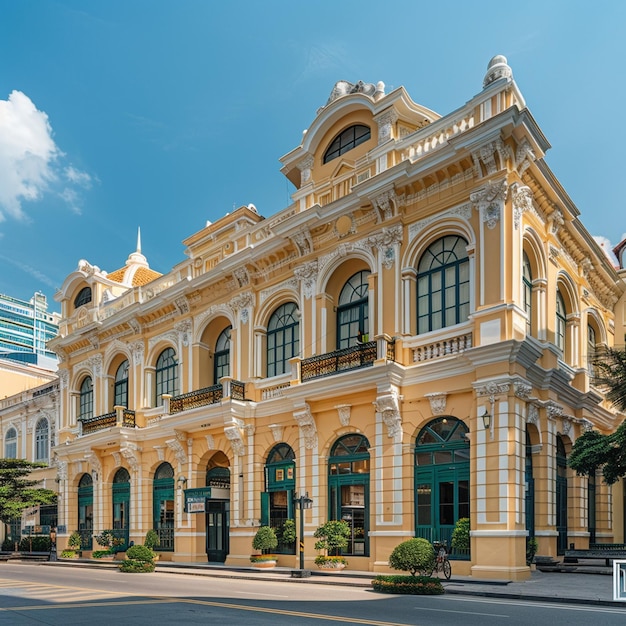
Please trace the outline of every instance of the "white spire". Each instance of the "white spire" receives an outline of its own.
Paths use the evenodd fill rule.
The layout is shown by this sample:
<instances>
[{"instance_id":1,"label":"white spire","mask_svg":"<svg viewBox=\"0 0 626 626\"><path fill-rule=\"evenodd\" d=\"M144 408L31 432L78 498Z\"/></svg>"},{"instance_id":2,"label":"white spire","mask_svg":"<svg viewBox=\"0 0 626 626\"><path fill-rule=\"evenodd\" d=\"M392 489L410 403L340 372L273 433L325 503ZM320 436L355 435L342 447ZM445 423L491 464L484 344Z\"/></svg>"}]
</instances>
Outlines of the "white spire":
<instances>
[{"instance_id":1,"label":"white spire","mask_svg":"<svg viewBox=\"0 0 626 626\"><path fill-rule=\"evenodd\" d=\"M141 236L140 227L138 227L137 242L137 247L136 251L137 253L141 253Z\"/></svg>"}]
</instances>

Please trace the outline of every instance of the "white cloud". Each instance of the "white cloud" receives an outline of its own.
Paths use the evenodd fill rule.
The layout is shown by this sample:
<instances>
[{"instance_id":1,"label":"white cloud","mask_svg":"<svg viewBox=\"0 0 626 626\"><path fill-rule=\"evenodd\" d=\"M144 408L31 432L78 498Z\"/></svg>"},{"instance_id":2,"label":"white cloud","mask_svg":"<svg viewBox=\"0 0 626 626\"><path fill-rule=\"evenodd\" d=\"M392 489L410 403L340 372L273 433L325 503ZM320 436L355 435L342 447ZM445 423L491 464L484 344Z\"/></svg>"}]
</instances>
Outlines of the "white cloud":
<instances>
[{"instance_id":1,"label":"white cloud","mask_svg":"<svg viewBox=\"0 0 626 626\"><path fill-rule=\"evenodd\" d=\"M594 239L603 250L607 257L616 268L619 264L617 259L613 252L613 248L614 246L608 238L601 236L593 236Z\"/></svg>"},{"instance_id":2,"label":"white cloud","mask_svg":"<svg viewBox=\"0 0 626 626\"><path fill-rule=\"evenodd\" d=\"M55 188L64 180L69 187L90 188L92 180L90 175L77 169L71 165L63 168L61 162L65 156L53 140L53 131L46 113L38 109L28 96L15 89L6 100L0 100L0 221L4 220L6 216L21 219L25 219L24 203L40 200L45 194L52 192L56 193L66 200L74 212L78 206L78 194L59 193Z\"/></svg>"}]
</instances>

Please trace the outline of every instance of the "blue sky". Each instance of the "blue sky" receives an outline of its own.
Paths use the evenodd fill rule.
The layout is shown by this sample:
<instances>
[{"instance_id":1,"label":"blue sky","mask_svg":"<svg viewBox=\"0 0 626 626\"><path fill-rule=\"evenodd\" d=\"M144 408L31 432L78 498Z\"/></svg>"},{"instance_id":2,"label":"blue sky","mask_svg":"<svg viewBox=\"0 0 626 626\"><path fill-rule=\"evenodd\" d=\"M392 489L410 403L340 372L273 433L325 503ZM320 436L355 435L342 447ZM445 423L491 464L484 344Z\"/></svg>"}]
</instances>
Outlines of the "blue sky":
<instances>
[{"instance_id":1,"label":"blue sky","mask_svg":"<svg viewBox=\"0 0 626 626\"><path fill-rule=\"evenodd\" d=\"M182 240L236 207L252 202L266 218L290 204L291 187L279 171L278 159L296 146L337 80L385 82L387 92L403 84L415 101L445 116L479 92L490 57L504 53L531 111L553 147L545 159L578 207L587 230L616 244L626 230L621 148L625 131L626 3L605 0L475 4L459 1L285 1L281 0L217 2L206 0L0 0L0 292L28 300L37 289L47 294L52 311L60 308L51 298L81 258L109 272L121 267L136 244L137 226L142 228L142 249L152 268L164 273L185 258Z\"/></svg>"}]
</instances>

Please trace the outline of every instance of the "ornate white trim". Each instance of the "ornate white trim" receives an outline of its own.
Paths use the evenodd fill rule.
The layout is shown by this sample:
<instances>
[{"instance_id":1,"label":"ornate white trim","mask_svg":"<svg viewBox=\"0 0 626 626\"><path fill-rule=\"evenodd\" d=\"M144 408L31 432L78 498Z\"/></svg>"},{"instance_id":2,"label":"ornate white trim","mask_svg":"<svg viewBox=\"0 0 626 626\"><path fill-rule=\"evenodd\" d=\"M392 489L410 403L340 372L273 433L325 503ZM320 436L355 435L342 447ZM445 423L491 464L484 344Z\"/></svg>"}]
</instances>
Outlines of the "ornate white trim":
<instances>
[{"instance_id":1,"label":"ornate white trim","mask_svg":"<svg viewBox=\"0 0 626 626\"><path fill-rule=\"evenodd\" d=\"M294 275L301 283L304 296L306 299L310 299L314 295L318 272L318 264L317 259L294 268Z\"/></svg>"},{"instance_id":2,"label":"ornate white trim","mask_svg":"<svg viewBox=\"0 0 626 626\"><path fill-rule=\"evenodd\" d=\"M373 403L377 411L380 415L387 428L387 433L389 438L400 439L402 434L402 423L399 405L399 400L397 394L393 392L378 396Z\"/></svg>"},{"instance_id":3,"label":"ornate white trim","mask_svg":"<svg viewBox=\"0 0 626 626\"><path fill-rule=\"evenodd\" d=\"M350 421L351 413L351 405L347 404L342 404L335 407L337 409L339 418L341 425L345 427L349 425Z\"/></svg>"},{"instance_id":4,"label":"ornate white trim","mask_svg":"<svg viewBox=\"0 0 626 626\"><path fill-rule=\"evenodd\" d=\"M284 426L277 424L271 424L267 427L269 428L275 442L280 442L283 438Z\"/></svg>"},{"instance_id":5,"label":"ornate white trim","mask_svg":"<svg viewBox=\"0 0 626 626\"><path fill-rule=\"evenodd\" d=\"M447 394L446 392L434 392L432 393L425 394L425 397L429 399L430 403L431 411L433 415L441 415L446 413Z\"/></svg>"},{"instance_id":6,"label":"ornate white trim","mask_svg":"<svg viewBox=\"0 0 626 626\"><path fill-rule=\"evenodd\" d=\"M306 450L307 449L312 449L316 447L318 443L317 430L315 421L311 413L310 407L308 403L304 403L304 407L299 410L294 411L293 416L299 427L300 435L304 440Z\"/></svg>"},{"instance_id":7,"label":"ornate white trim","mask_svg":"<svg viewBox=\"0 0 626 626\"><path fill-rule=\"evenodd\" d=\"M489 229L494 229L500 219L506 197L508 190L506 179L504 179L496 182L489 181L486 186L470 194L470 199L474 206L480 212L482 220L486 224Z\"/></svg>"},{"instance_id":8,"label":"ornate white trim","mask_svg":"<svg viewBox=\"0 0 626 626\"><path fill-rule=\"evenodd\" d=\"M527 186L514 183L510 186L512 201L514 227L517 231L520 226L523 213L527 211L531 211L533 207L533 197L531 189Z\"/></svg>"}]
</instances>

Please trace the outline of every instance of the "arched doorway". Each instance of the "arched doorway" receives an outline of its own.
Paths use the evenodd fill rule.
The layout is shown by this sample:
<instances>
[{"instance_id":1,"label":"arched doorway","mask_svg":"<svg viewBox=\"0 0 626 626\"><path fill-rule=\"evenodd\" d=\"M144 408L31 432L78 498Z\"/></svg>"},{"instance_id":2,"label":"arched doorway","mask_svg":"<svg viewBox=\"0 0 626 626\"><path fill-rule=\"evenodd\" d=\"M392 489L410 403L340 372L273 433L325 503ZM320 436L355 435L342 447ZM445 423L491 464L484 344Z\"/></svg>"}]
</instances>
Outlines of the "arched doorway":
<instances>
[{"instance_id":1,"label":"arched doorway","mask_svg":"<svg viewBox=\"0 0 626 626\"><path fill-rule=\"evenodd\" d=\"M558 536L557 539L557 555L563 555L567 547L568 531L567 516L568 512L567 507L567 493L568 489L567 480L567 459L564 442L561 436L557 434L556 445L556 522Z\"/></svg>"},{"instance_id":2,"label":"arched doorway","mask_svg":"<svg viewBox=\"0 0 626 626\"><path fill-rule=\"evenodd\" d=\"M89 550L93 549L93 482L91 474L85 473L80 479L78 487L78 530L81 540L81 549Z\"/></svg>"},{"instance_id":3,"label":"arched doorway","mask_svg":"<svg viewBox=\"0 0 626 626\"><path fill-rule=\"evenodd\" d=\"M170 463L164 462L156 469L153 485L153 527L157 533L159 538L159 551L174 551L174 471Z\"/></svg>"},{"instance_id":4,"label":"arched doorway","mask_svg":"<svg viewBox=\"0 0 626 626\"><path fill-rule=\"evenodd\" d=\"M415 451L415 477L416 537L421 537L431 541L446 541L450 547L452 532L458 518L469 518L469 465L470 447L465 435L469 431L464 423L453 417L440 417L428 423L418 434Z\"/></svg>"},{"instance_id":5,"label":"arched doorway","mask_svg":"<svg viewBox=\"0 0 626 626\"><path fill-rule=\"evenodd\" d=\"M230 505L230 471L228 467L220 466L210 463L207 469L206 482L208 496L206 500L206 545L207 561L212 562L225 562L229 549ZM227 462L226 456L223 461ZM214 462L219 461L218 457Z\"/></svg>"},{"instance_id":6,"label":"arched doorway","mask_svg":"<svg viewBox=\"0 0 626 626\"><path fill-rule=\"evenodd\" d=\"M262 524L271 526L276 532L279 542L275 552L281 554L295 554L295 541L283 541L284 528L288 519L295 523L294 512L295 468L295 455L293 450L287 443L280 443L272 448L267 458L265 468L265 493L261 493L261 520Z\"/></svg>"},{"instance_id":7,"label":"arched doorway","mask_svg":"<svg viewBox=\"0 0 626 626\"><path fill-rule=\"evenodd\" d=\"M125 468L119 468L114 476L112 488L113 508L113 529L115 537L124 541L120 546L122 550L128 545L129 541L130 495L130 476L128 472Z\"/></svg>"},{"instance_id":8,"label":"arched doorway","mask_svg":"<svg viewBox=\"0 0 626 626\"><path fill-rule=\"evenodd\" d=\"M369 466L370 460L368 440L361 434L348 434L337 440L331 450L329 460L329 520L344 520L349 524L351 531L348 546L341 554L367 557L369 553Z\"/></svg>"}]
</instances>

